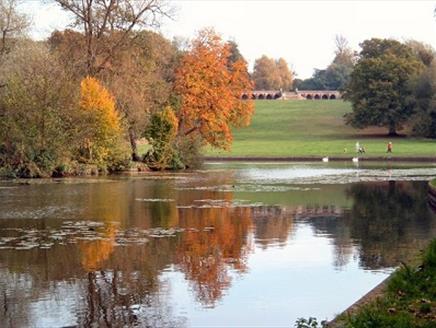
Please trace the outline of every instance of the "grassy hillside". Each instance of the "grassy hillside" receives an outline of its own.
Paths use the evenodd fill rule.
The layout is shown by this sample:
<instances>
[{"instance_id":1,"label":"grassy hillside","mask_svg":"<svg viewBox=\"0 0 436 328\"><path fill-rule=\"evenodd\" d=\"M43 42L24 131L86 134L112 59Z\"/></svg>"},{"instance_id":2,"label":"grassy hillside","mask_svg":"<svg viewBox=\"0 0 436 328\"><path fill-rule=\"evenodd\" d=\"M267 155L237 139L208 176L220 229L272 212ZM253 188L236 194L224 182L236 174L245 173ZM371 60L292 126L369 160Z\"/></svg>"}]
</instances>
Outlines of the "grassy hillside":
<instances>
[{"instance_id":1,"label":"grassy hillside","mask_svg":"<svg viewBox=\"0 0 436 328\"><path fill-rule=\"evenodd\" d=\"M344 124L343 115L351 110L350 104L340 100L294 101L267 101L256 101L256 109L251 125L248 127L234 130L234 140L231 152L207 149L205 153L210 156L328 156L353 156L355 152L355 144L357 140L365 147L367 152L364 156L386 156L386 142L393 141L393 156L436 156L436 140L431 140L400 137L396 138L390 138L386 137L387 129L375 128L360 130L356 130Z\"/></svg>"}]
</instances>

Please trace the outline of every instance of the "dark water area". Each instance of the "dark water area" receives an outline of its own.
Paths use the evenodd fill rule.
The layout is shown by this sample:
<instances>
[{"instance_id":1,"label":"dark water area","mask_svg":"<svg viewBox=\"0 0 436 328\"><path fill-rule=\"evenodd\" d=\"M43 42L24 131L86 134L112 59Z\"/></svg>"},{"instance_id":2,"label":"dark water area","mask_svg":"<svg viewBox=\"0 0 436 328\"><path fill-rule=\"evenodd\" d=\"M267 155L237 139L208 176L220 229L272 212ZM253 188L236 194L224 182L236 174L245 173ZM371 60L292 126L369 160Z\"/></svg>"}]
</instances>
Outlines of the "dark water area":
<instances>
[{"instance_id":1,"label":"dark water area","mask_svg":"<svg viewBox=\"0 0 436 328\"><path fill-rule=\"evenodd\" d=\"M427 180L436 174L435 167L345 167L298 164L223 165L217 164L200 171L81 179L35 180L25 184L7 181L0 182L0 322L2 327L118 327L123 326L158 327L291 327L298 317L316 316L320 319L331 319L387 277L402 262L411 261L436 233L436 216L428 204Z\"/></svg>"}]
</instances>

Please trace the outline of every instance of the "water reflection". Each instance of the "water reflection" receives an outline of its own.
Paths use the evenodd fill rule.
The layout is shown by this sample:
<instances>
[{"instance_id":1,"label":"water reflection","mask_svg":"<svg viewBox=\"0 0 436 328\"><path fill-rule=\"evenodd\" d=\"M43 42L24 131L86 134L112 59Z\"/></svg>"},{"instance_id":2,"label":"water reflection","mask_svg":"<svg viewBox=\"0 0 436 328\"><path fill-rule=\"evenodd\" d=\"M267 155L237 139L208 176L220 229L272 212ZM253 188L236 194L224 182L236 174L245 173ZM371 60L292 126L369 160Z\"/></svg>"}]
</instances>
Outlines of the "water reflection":
<instances>
[{"instance_id":1,"label":"water reflection","mask_svg":"<svg viewBox=\"0 0 436 328\"><path fill-rule=\"evenodd\" d=\"M207 324L215 325L213 313L231 303L229 293L241 281L246 280L262 267L249 260L257 254L276 254L276 250L302 249L304 253L299 255L302 265L314 255L304 240L308 240L308 226L319 241L328 240L332 246L333 258L332 262L307 273L319 277L331 275L330 267L337 271L388 270L409 259L436 234L436 221L427 204L427 187L425 182L386 182L280 188L274 191L248 191L240 186L234 171L227 174L200 173L185 176L181 179L160 179L124 178L96 183L62 184L44 184L0 190L0 307L0 320L8 326L51 326L74 325L89 327L130 325L167 327L188 326L200 323L204 315L210 314ZM278 259L285 270L276 272L280 279L269 283L279 289L293 269L287 256ZM282 322L292 323L301 313L293 313L289 303L289 311L284 311L280 317L269 317L271 325ZM188 288L193 299L177 298L183 288ZM239 302L234 305L243 308L250 302L239 295ZM282 294L291 294L284 283ZM249 317L241 325L253 324ZM317 309L308 307L313 316ZM271 305L265 312L274 312ZM359 269L352 269L355 262Z\"/></svg>"}]
</instances>

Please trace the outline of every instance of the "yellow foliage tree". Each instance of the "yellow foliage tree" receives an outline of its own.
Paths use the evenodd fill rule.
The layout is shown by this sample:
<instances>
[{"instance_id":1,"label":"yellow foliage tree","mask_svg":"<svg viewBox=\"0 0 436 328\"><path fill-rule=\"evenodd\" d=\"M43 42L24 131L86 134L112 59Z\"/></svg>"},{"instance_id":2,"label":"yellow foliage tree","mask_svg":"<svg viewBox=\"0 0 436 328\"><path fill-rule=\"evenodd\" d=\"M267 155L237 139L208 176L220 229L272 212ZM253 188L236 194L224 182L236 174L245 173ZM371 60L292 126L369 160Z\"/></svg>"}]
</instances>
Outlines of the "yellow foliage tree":
<instances>
[{"instance_id":1,"label":"yellow foliage tree","mask_svg":"<svg viewBox=\"0 0 436 328\"><path fill-rule=\"evenodd\" d=\"M80 108L83 121L81 127L82 141L80 147L82 150L82 154L86 161L99 164L108 164L113 158L115 154L119 153L123 130L120 118L116 110L114 98L106 88L102 86L97 79L91 77L87 77L81 81L81 87Z\"/></svg>"},{"instance_id":2,"label":"yellow foliage tree","mask_svg":"<svg viewBox=\"0 0 436 328\"><path fill-rule=\"evenodd\" d=\"M230 64L230 56L229 45L223 42L220 37L212 29L205 29L199 33L198 37L192 42L192 49L183 56L180 66L176 73L175 89L181 96L182 100L179 115L179 135L183 137L196 132L205 142L215 147L226 149L230 147L232 141L231 126L248 125L254 109L252 100L241 100L242 93L249 93L253 88L247 69L247 63L241 58Z\"/></svg>"}]
</instances>

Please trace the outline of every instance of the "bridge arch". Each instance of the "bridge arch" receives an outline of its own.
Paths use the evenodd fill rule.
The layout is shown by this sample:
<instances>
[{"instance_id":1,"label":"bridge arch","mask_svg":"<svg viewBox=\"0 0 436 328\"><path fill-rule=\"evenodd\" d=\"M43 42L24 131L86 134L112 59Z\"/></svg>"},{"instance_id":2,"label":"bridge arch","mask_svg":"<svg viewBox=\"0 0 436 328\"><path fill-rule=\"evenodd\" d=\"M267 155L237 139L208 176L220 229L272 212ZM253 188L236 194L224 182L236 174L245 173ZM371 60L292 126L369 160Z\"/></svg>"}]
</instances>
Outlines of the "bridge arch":
<instances>
[{"instance_id":1,"label":"bridge arch","mask_svg":"<svg viewBox=\"0 0 436 328\"><path fill-rule=\"evenodd\" d=\"M322 95L322 99L329 99L329 96L327 94L323 94L325 95Z\"/></svg>"},{"instance_id":2,"label":"bridge arch","mask_svg":"<svg viewBox=\"0 0 436 328\"><path fill-rule=\"evenodd\" d=\"M330 99L332 100L337 98L336 97L334 94L331 94L329 98Z\"/></svg>"},{"instance_id":3,"label":"bridge arch","mask_svg":"<svg viewBox=\"0 0 436 328\"><path fill-rule=\"evenodd\" d=\"M319 94L315 94L314 99L319 100L321 98Z\"/></svg>"}]
</instances>

